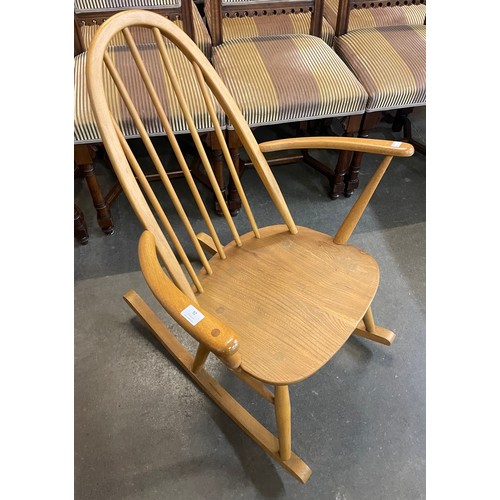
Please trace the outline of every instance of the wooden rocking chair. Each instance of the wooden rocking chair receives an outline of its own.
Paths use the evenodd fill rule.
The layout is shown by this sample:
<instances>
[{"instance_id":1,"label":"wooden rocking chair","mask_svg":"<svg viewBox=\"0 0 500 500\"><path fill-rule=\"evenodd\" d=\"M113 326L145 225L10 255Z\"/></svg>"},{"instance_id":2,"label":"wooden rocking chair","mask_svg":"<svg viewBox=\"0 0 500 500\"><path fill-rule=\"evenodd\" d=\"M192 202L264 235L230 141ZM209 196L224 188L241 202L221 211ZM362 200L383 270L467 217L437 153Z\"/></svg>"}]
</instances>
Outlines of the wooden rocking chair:
<instances>
[{"instance_id":1,"label":"wooden rocking chair","mask_svg":"<svg viewBox=\"0 0 500 500\"><path fill-rule=\"evenodd\" d=\"M305 484L312 471L291 449L291 411L289 386L310 377L335 354L353 333L389 346L395 337L391 331L375 325L370 306L378 286L379 274L377 263L372 257L347 242L377 186L394 156L412 156L414 147L406 143L340 137L296 138L258 144L236 104L213 67L190 38L170 21L152 12L136 10L115 15L102 25L92 41L88 56L87 77L92 106L105 147L126 195L145 229L139 241L139 261L145 278L154 295L173 319L200 344L193 356L167 328L135 291L127 291L125 300L196 383L266 452L298 480ZM383 159L334 237L295 224L263 153L296 148L322 148L380 154ZM138 25L150 28L159 48L165 72L169 76L205 169L222 208L233 239L229 244L222 245L175 138L129 29ZM112 37L121 32L125 38L181 166L208 233L196 233L155 149L107 50ZM201 89L226 161L252 230L241 237L229 213L188 109L181 84L174 72L169 56L173 53L169 44L176 46L191 63ZM153 162L162 178L170 199L197 252L203 269L196 273L167 214L145 178L138 161L113 118L107 98L108 71L118 87ZM261 228L256 223L217 119L216 101L230 119L284 223ZM211 352L235 374L275 407L278 437L265 428L206 372L203 365Z\"/></svg>"}]
</instances>

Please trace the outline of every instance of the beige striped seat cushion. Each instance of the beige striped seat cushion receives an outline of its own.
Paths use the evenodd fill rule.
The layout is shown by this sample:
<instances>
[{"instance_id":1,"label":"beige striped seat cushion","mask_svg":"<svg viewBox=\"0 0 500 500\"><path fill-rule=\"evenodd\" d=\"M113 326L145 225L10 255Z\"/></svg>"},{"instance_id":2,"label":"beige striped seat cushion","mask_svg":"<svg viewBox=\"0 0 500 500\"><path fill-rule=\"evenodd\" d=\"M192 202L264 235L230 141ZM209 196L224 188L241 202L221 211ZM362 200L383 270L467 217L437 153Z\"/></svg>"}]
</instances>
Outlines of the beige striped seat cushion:
<instances>
[{"instance_id":1,"label":"beige striped seat cushion","mask_svg":"<svg viewBox=\"0 0 500 500\"><path fill-rule=\"evenodd\" d=\"M403 5L386 7L354 9L350 10L348 32L368 27L378 27L396 25L417 25L424 24L426 13L426 4L420 4L418 5ZM336 27L339 0L325 0L324 5L324 16L332 27Z\"/></svg>"},{"instance_id":2,"label":"beige striped seat cushion","mask_svg":"<svg viewBox=\"0 0 500 500\"><path fill-rule=\"evenodd\" d=\"M311 19L311 12L303 13L272 15L237 17L231 18L227 17L222 19L222 23L224 42L235 39L284 34L309 34ZM322 33L321 37L328 45L332 46L334 39L334 29L325 18L323 18Z\"/></svg>"},{"instance_id":3,"label":"beige striped seat cushion","mask_svg":"<svg viewBox=\"0 0 500 500\"><path fill-rule=\"evenodd\" d=\"M135 8L162 7L175 6L180 5L180 0L74 0L74 8L76 12L80 11L97 10L104 10L124 8Z\"/></svg>"},{"instance_id":4,"label":"beige striped seat cushion","mask_svg":"<svg viewBox=\"0 0 500 500\"><path fill-rule=\"evenodd\" d=\"M134 101L148 132L152 136L166 135L130 53L125 47L113 46L110 50L111 57L122 77L130 95ZM166 111L172 128L175 133L187 133L188 128L169 79L163 68L160 53L154 44L137 46L150 75L163 106ZM75 57L74 78L74 140L76 144L101 142L88 95L85 74L87 51ZM208 113L191 64L178 49L167 43L169 53L198 131L214 130ZM113 115L118 122L126 138L138 137L138 132L107 70L105 75L105 88ZM225 129L225 116L217 103L216 108L221 126Z\"/></svg>"},{"instance_id":5,"label":"beige striped seat cushion","mask_svg":"<svg viewBox=\"0 0 500 500\"><path fill-rule=\"evenodd\" d=\"M212 43L208 30L194 2L192 2L193 19L195 42L203 53L210 59L211 55ZM135 27L130 29L137 43L154 43L152 32L148 29L143 29ZM86 24L81 27L83 46L84 50L88 49L91 40L99 26L95 24ZM119 4L142 4L167 6L171 3L163 1L155 3L150 0L143 2L139 0L128 1L120 0ZM119 35L112 40L111 45L126 45L123 35ZM177 26L183 29L183 24L182 20L176 19L171 19ZM179 0L171 0L172 5L177 5ZM108 1L102 3L110 4L117 3ZM94 4L97 0L92 0Z\"/></svg>"},{"instance_id":6,"label":"beige striped seat cushion","mask_svg":"<svg viewBox=\"0 0 500 500\"><path fill-rule=\"evenodd\" d=\"M424 105L426 101L426 26L421 24L416 26L390 26L378 28L367 28L351 32L338 38L336 48L337 52L342 58L367 90L369 97L367 105L367 112L378 111Z\"/></svg>"},{"instance_id":7,"label":"beige striped seat cushion","mask_svg":"<svg viewBox=\"0 0 500 500\"><path fill-rule=\"evenodd\" d=\"M281 35L229 41L213 48L213 62L214 66L238 104L250 126L291 122L326 117L345 116L364 113L367 96L366 92L334 51L322 40L313 36L312 35Z\"/></svg>"}]
</instances>

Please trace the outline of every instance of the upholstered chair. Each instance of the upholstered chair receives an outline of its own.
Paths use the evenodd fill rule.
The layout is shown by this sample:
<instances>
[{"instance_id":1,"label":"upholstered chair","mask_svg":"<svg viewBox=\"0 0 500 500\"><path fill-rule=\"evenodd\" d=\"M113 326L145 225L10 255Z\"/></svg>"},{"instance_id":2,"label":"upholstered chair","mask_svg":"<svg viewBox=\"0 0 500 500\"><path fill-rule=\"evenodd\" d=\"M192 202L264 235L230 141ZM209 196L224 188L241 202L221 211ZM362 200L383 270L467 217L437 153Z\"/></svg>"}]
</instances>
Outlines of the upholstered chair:
<instances>
[{"instance_id":1,"label":"upholstered chair","mask_svg":"<svg viewBox=\"0 0 500 500\"><path fill-rule=\"evenodd\" d=\"M341 59L321 37L323 21L322 12L323 0L305 2L291 1L278 2L282 8L275 8L276 2L244 2L224 3L220 0L205 0L205 12L213 43L212 63L238 104L246 120L253 129L264 126L288 123L303 123L330 118L342 118L343 132L348 136L355 135L359 131L360 120L365 110L367 95L363 87ZM256 34L258 36L226 39L227 13L244 23L248 23L245 18L263 16L268 17L267 23L274 22L274 26L284 26L294 14L290 11L301 4L310 21L309 34L297 33ZM350 152L340 152L336 165L324 165L303 150L302 159L327 177L329 184L329 194L333 199L343 192L343 179L350 160ZM229 142L235 165L242 167L238 157L241 144L233 131L232 123L227 122ZM240 205L235 192L229 185L229 205L234 214ZM280 163L287 162L286 157L275 160ZM288 16L286 22L279 21L283 16Z\"/></svg>"},{"instance_id":2,"label":"upholstered chair","mask_svg":"<svg viewBox=\"0 0 500 500\"><path fill-rule=\"evenodd\" d=\"M426 6L424 2L420 3L414 3L410 0L397 0L390 3L390 9L383 6L389 2L368 2L374 4L374 8L355 8L350 11L348 23L346 30L347 32L359 29L386 26L417 25L421 25L425 24L426 12ZM325 0L323 15L328 24L335 28L337 25L339 5L339 0ZM357 5L364 3L358 2ZM382 3L381 7L377 4Z\"/></svg>"},{"instance_id":3,"label":"upholstered chair","mask_svg":"<svg viewBox=\"0 0 500 500\"><path fill-rule=\"evenodd\" d=\"M340 0L336 28L335 50L365 88L369 96L360 132L360 137L368 137L369 133L379 122L385 113L394 112L397 118L392 130L397 131L401 123L405 125L405 137L400 139L414 144L416 150L423 152L412 139L407 116L416 107L426 105L426 33L424 0L416 0L396 2L386 1L373 3L350 0ZM348 174L345 178L346 184L345 194L349 196L358 187L359 181L358 176L362 154L354 154ZM361 19L372 19L375 23L379 20L386 20L387 24L358 28ZM416 24L395 24L399 18L408 21L415 20ZM402 10L407 13L406 17L398 13ZM356 24L350 21L352 15L356 20Z\"/></svg>"},{"instance_id":4,"label":"upholstered chair","mask_svg":"<svg viewBox=\"0 0 500 500\"><path fill-rule=\"evenodd\" d=\"M96 177L93 163L101 141L88 96L85 75L87 52L94 34L105 19L119 11L141 8L154 11L163 15L171 20L191 37L206 56L211 57L211 41L209 33L197 8L192 0L146 0L121 0L115 1L75 0L74 112L74 128L75 164L85 177L96 211L99 225L106 234L111 234L114 230L110 206L120 191L118 184L105 195ZM170 102L173 90L168 80L162 72L159 52L155 47L150 32L139 27L135 27L131 31L136 41L139 54L143 59L148 70L155 75L154 85L161 103ZM204 108L203 99L196 85L193 70L181 56L174 59L178 65L176 69L182 76L189 100L189 105L195 116L196 126L200 132L206 132L207 142L213 127L209 116ZM148 96L144 85L136 71L126 74L124 83L133 99L138 99L143 103L139 111L150 136L164 136L166 132L157 115L154 104ZM126 139L138 137L139 133L123 99L115 88L110 86L110 90L113 94L115 118ZM121 68L130 65L133 57L129 49L125 47L125 40L121 34L113 40L113 58L116 65ZM166 106L174 135L188 133L188 127L179 108L174 106ZM222 179L222 163L215 167ZM200 180L205 181L205 176L199 174ZM172 47L167 44L170 50L179 50ZM221 118L224 127L224 117Z\"/></svg>"},{"instance_id":5,"label":"upholstered chair","mask_svg":"<svg viewBox=\"0 0 500 500\"><path fill-rule=\"evenodd\" d=\"M222 0L222 28L224 41L245 38L283 34L311 34L311 21L312 13L309 6L304 2L297 1L295 5L290 2L285 2L281 7L277 1L272 5L266 1L250 2L243 0ZM334 38L334 26L325 17L321 17L321 30L318 34L328 45L333 46ZM206 9L207 22L211 24L210 10Z\"/></svg>"}]
</instances>

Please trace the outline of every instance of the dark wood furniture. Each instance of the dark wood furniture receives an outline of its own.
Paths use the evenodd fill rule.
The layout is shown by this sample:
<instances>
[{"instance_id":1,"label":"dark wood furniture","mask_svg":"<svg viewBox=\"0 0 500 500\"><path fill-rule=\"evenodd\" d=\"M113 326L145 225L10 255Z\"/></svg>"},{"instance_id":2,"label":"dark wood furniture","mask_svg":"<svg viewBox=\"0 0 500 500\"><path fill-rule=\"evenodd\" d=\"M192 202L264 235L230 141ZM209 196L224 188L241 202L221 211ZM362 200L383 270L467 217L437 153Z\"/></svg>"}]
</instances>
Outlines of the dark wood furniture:
<instances>
[{"instance_id":1,"label":"dark wood furniture","mask_svg":"<svg viewBox=\"0 0 500 500\"><path fill-rule=\"evenodd\" d=\"M87 226L85 220L84 215L80 207L74 204L74 235L76 240L83 245L85 245L88 243L89 235Z\"/></svg>"},{"instance_id":2,"label":"dark wood furniture","mask_svg":"<svg viewBox=\"0 0 500 500\"><path fill-rule=\"evenodd\" d=\"M114 2L115 8L101 8L102 2L95 0L76 0L74 14L74 48L75 62L81 63L81 58L85 57L90 41L97 29L106 19L119 12L136 9L145 9L153 11L182 25L182 29L193 39L201 38L200 44L209 45L209 37L205 27L206 36L200 33L200 27L203 23L197 9L193 13L193 3L189 0L174 0L143 2L136 0L121 0ZM74 161L77 169L85 178L96 212L98 224L104 233L109 235L114 232L114 225L110 207L120 192L119 182L109 192L104 193L95 172L94 162L98 149L103 148L97 129L88 115L85 124L77 126L75 122ZM84 80L84 68L78 72L75 68L75 111L82 115L91 113L89 108L80 113L79 107L84 106L90 108L90 104L84 104L87 98ZM205 48L210 51L210 46Z\"/></svg>"},{"instance_id":3,"label":"dark wood furniture","mask_svg":"<svg viewBox=\"0 0 500 500\"><path fill-rule=\"evenodd\" d=\"M223 2L219 0L205 0L205 9L207 22L213 43L212 63L240 107L251 128L293 122L300 124L296 134L309 134L307 124L317 124L326 119L339 118L346 136L353 136L358 132L365 104L366 93L347 67L321 38L323 0L304 0ZM284 34L225 40L222 25L223 18L238 17L243 23L248 16L269 16L275 18L285 14L311 12L309 34ZM329 182L328 195L336 199L344 190L344 178L349 166L351 152L341 151L335 165L325 165L310 155L308 151L298 151L291 155L281 154L269 160L271 166L302 160L326 176ZM252 163L239 161L240 140L228 122L228 140L233 160L242 173ZM230 185L228 198L233 214L238 211L240 204L235 188ZM288 96L298 96L292 106L287 102ZM239 62L246 56L251 64L244 65ZM318 88L322 98L317 99Z\"/></svg>"},{"instance_id":4,"label":"dark wood furniture","mask_svg":"<svg viewBox=\"0 0 500 500\"><path fill-rule=\"evenodd\" d=\"M354 9L402 9L409 5L424 5L426 0L413 0L368 2L356 0L339 0L339 6L336 29L335 50L346 63L366 89L369 95L367 107L359 133L359 137L368 137L370 132L388 111L394 111L396 116L393 122L393 131L398 132L403 128L404 136L401 140L413 143L418 151L425 153L425 147L412 139L411 124L408 116L416 106L423 106L426 102L425 70L426 66L425 24L411 25L410 24L368 27L361 27L357 29L349 29L350 12ZM359 184L359 175L362 153L358 153L353 157L348 174L345 179L345 195L350 196ZM391 18L397 19L398 15Z\"/></svg>"}]
</instances>

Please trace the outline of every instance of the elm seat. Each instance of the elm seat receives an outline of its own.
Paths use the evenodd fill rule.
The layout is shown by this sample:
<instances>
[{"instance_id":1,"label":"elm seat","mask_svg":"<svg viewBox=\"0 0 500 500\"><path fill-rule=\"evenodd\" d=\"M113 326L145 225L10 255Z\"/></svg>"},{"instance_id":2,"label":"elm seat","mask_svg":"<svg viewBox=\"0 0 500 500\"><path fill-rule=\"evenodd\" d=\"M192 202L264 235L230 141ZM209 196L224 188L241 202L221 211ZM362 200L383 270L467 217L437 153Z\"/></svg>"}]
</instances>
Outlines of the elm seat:
<instances>
[{"instance_id":1,"label":"elm seat","mask_svg":"<svg viewBox=\"0 0 500 500\"><path fill-rule=\"evenodd\" d=\"M363 115L368 94L336 53L319 38L309 35L277 35L258 38L231 40L213 48L213 65L238 104L249 126L257 126L341 116ZM228 129L232 128L228 121Z\"/></svg>"},{"instance_id":2,"label":"elm seat","mask_svg":"<svg viewBox=\"0 0 500 500\"><path fill-rule=\"evenodd\" d=\"M416 5L410 4L408 5L400 5L389 8L375 8L371 9L361 8L352 10L349 17L348 32L368 27L374 27L404 25L424 25L426 16L426 4L420 4ZM337 17L339 4L339 0L325 0L323 14L325 18L330 25L335 27L337 23Z\"/></svg>"},{"instance_id":3,"label":"elm seat","mask_svg":"<svg viewBox=\"0 0 500 500\"><path fill-rule=\"evenodd\" d=\"M241 368L254 377L267 383L290 384L303 380L319 370L344 344L363 317L377 290L379 279L379 272L376 260L353 245L332 245L332 237L305 227L298 227L298 233L292 236L285 224L260 228L260 239L255 238L252 232L241 237L243 246L239 247L233 242L224 248L227 259L221 260L217 255L211 259L213 274L209 276L203 269L199 275L204 291L198 298L200 305L216 316L239 335L239 349L242 359ZM310 330L320 339L321 348L309 342ZM299 267L289 263L301 262Z\"/></svg>"},{"instance_id":4,"label":"elm seat","mask_svg":"<svg viewBox=\"0 0 500 500\"><path fill-rule=\"evenodd\" d=\"M369 97L366 108L367 112L371 112L426 105L426 25L415 25L413 26L387 26L376 28L366 28L347 33L337 39L336 50L368 92Z\"/></svg>"},{"instance_id":5,"label":"elm seat","mask_svg":"<svg viewBox=\"0 0 500 500\"><path fill-rule=\"evenodd\" d=\"M113 62L122 73L124 82L133 100L141 103L140 112L149 136L166 135L159 117L150 98L129 50L123 46L111 45L110 52ZM139 52L152 77L158 95L165 109L174 133L189 133L188 127L176 98L170 81L162 68L160 53L154 44L137 45ZM75 84L74 135L75 143L97 143L101 141L88 95L85 74L87 51L75 57ZM166 44L176 69L182 80L184 91L188 97L188 105L199 132L213 131L213 125L203 100L202 94L197 83L192 65L182 55L178 49L167 42ZM135 138L139 136L138 132L125 105L112 81L110 74L106 72L106 88L110 98L114 104L113 109L115 117L126 138ZM224 114L219 110L219 121L224 125Z\"/></svg>"}]
</instances>

